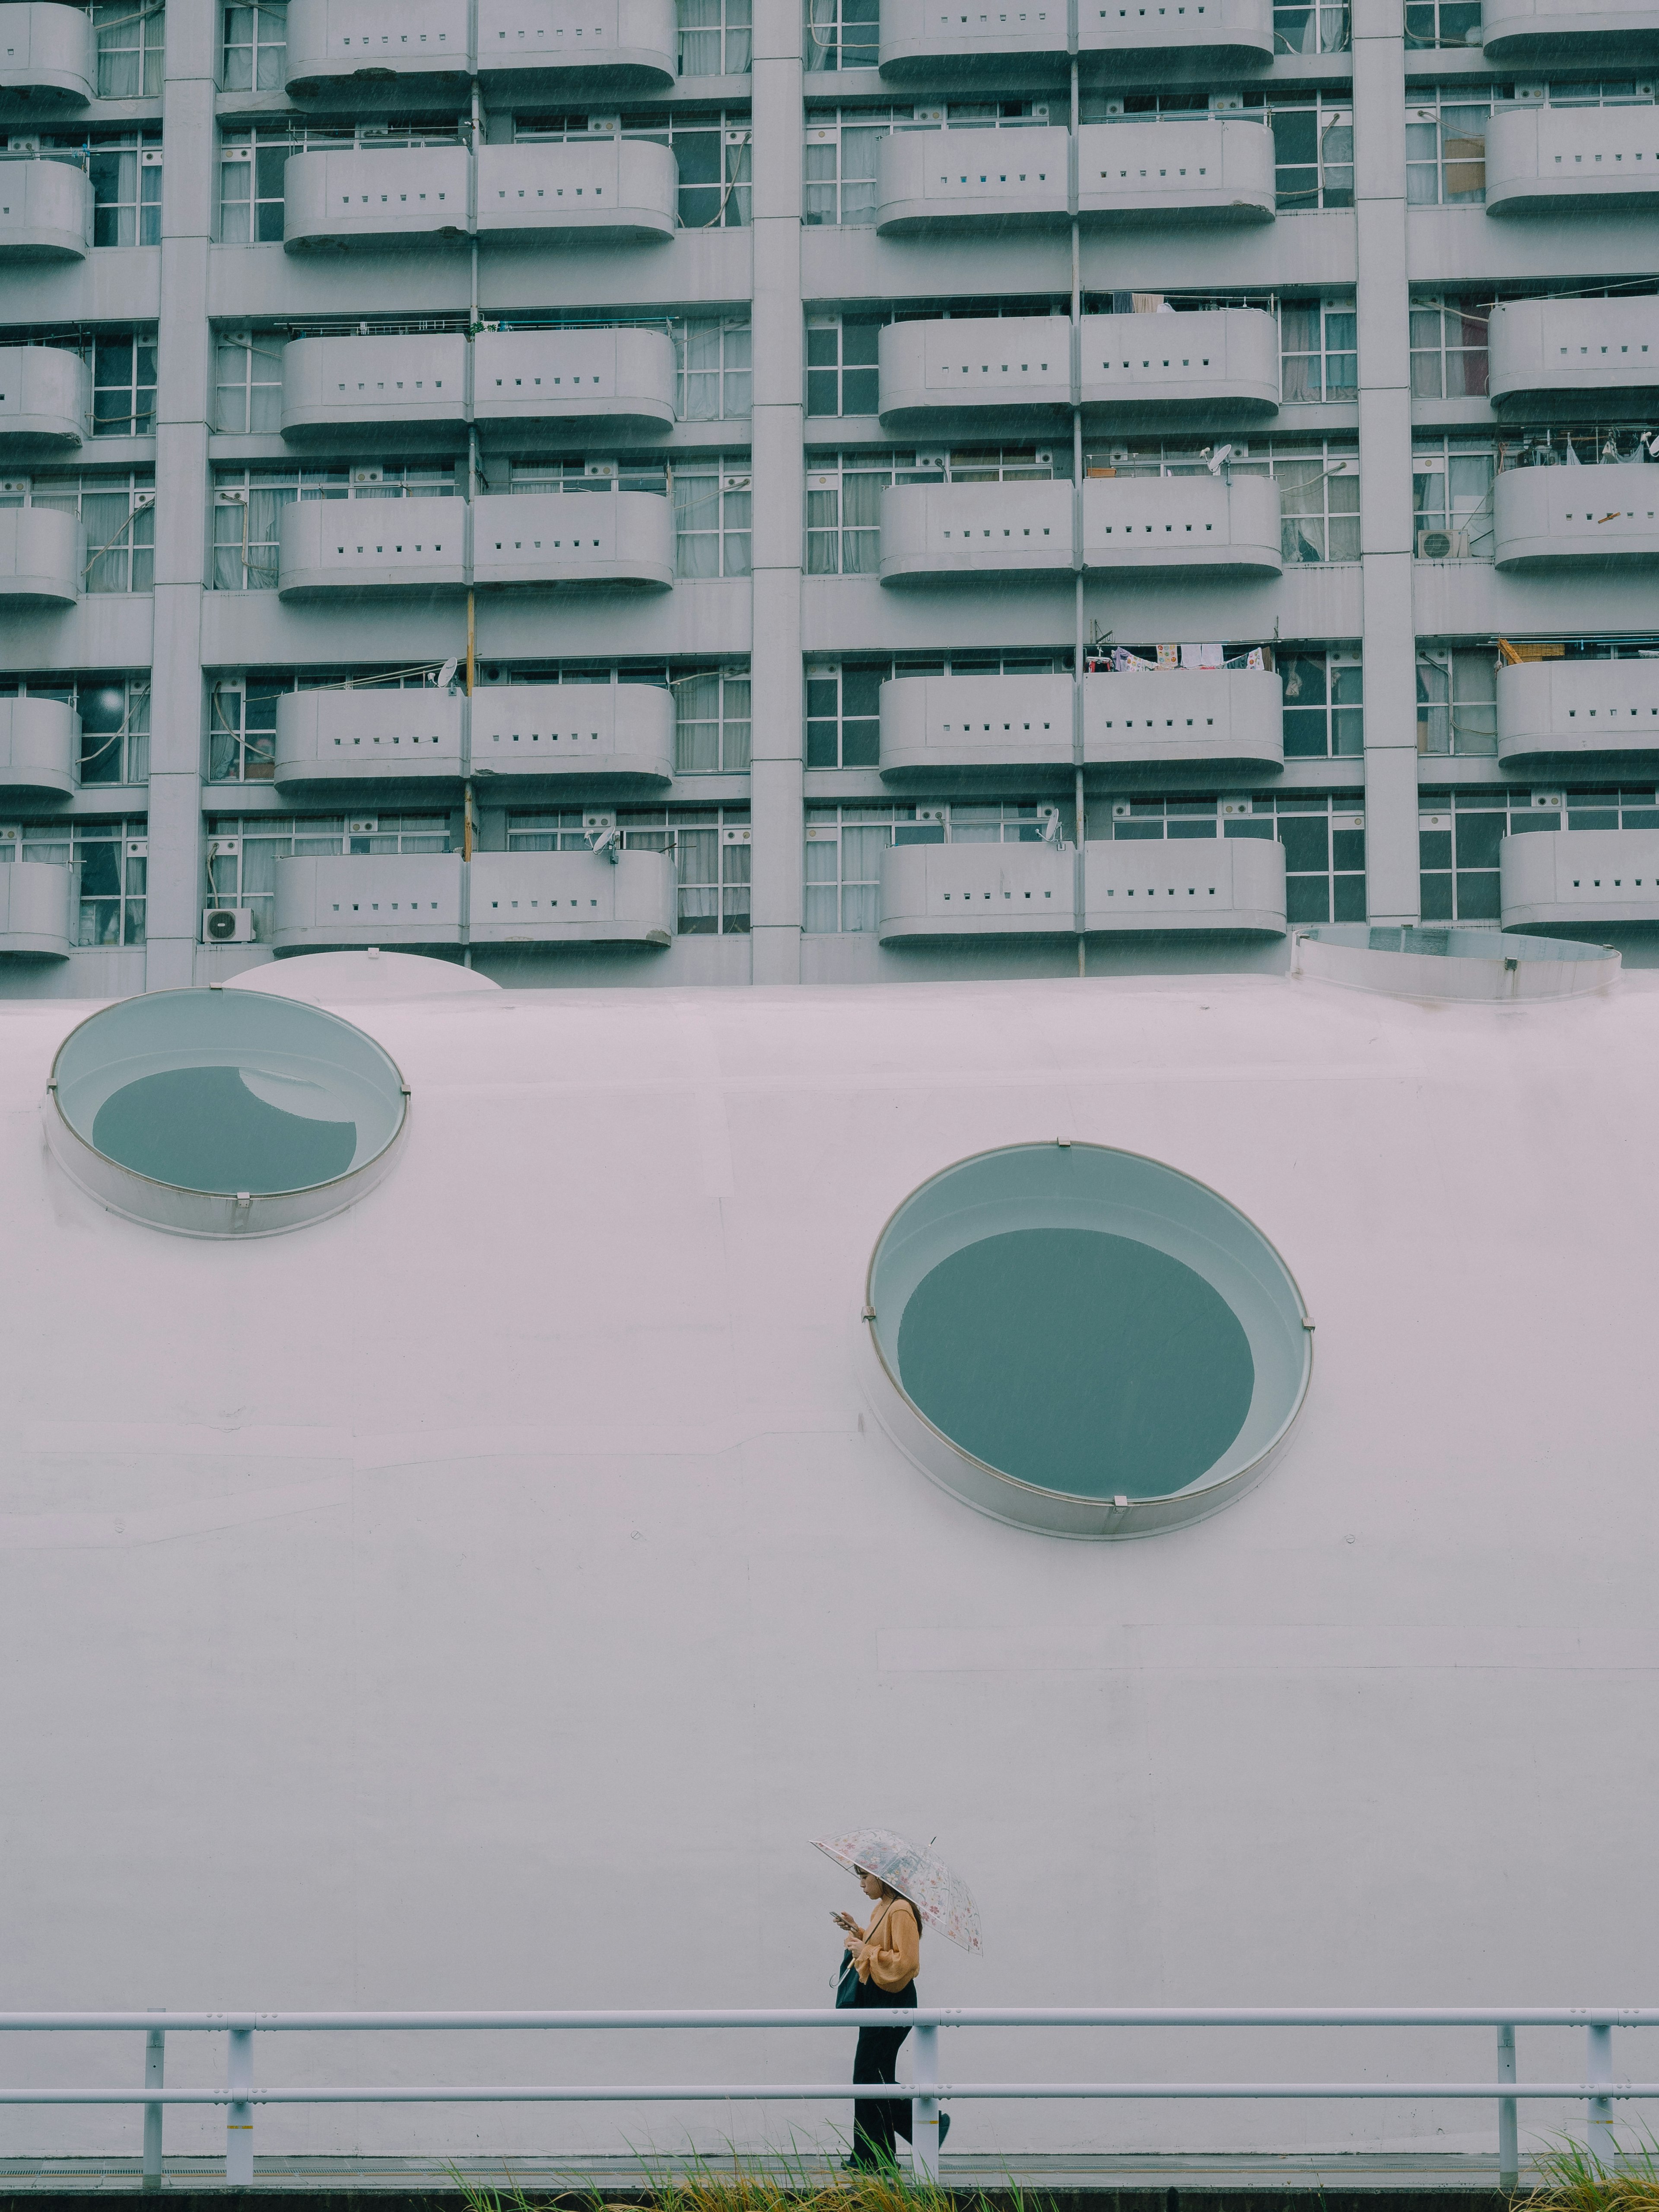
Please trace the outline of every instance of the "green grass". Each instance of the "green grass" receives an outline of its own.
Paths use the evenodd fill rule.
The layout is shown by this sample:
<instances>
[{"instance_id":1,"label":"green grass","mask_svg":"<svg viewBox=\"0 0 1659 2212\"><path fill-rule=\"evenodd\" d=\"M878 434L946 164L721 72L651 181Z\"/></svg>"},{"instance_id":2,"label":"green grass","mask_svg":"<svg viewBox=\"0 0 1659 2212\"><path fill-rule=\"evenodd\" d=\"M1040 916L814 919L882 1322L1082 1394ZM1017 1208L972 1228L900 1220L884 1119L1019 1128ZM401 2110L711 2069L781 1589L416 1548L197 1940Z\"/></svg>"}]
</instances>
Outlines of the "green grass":
<instances>
[{"instance_id":1,"label":"green grass","mask_svg":"<svg viewBox=\"0 0 1659 2212\"><path fill-rule=\"evenodd\" d=\"M1659 2212L1659 2167L1651 2138L1637 2149L1621 2151L1617 2168L1605 2166L1585 2147L1568 2138L1556 2147L1536 2154L1534 2161L1540 2175L1540 2186L1516 2202L1531 2212Z\"/></svg>"},{"instance_id":2,"label":"green grass","mask_svg":"<svg viewBox=\"0 0 1659 2212\"><path fill-rule=\"evenodd\" d=\"M640 2186L621 2207L591 2184L580 2184L534 2198L511 2180L501 2190L482 2186L450 2167L448 2174L465 2198L468 2212L551 2212L555 2205L583 2212L631 2212L641 2197L651 2212L992 2212L987 2199L977 2191L960 2196L918 2179L896 2164L869 2172L836 2171L833 2179L823 2178L823 2156L792 2152L770 2155L764 2165L745 2165L738 2156L716 2168L697 2154L675 2170L641 2160ZM996 2192L1002 2212L1053 2212L1043 2202L1011 2186Z\"/></svg>"}]
</instances>

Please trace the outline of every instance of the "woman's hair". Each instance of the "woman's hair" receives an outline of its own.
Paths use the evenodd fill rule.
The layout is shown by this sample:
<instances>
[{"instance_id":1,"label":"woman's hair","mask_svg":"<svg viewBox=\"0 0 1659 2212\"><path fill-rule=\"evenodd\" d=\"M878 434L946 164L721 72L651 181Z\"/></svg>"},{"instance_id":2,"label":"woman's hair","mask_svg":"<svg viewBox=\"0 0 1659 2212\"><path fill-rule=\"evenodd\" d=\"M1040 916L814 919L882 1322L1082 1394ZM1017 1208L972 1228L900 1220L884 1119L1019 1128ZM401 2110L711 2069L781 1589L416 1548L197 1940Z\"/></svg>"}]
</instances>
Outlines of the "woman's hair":
<instances>
[{"instance_id":1,"label":"woman's hair","mask_svg":"<svg viewBox=\"0 0 1659 2212\"><path fill-rule=\"evenodd\" d=\"M880 1875L872 1875L872 1870L859 1866L853 1869L860 1878L874 1878L880 1881L887 1897L899 1899L909 1905L916 1926L919 1946L923 1931L923 1918L919 1908L902 1891L897 1889Z\"/></svg>"}]
</instances>

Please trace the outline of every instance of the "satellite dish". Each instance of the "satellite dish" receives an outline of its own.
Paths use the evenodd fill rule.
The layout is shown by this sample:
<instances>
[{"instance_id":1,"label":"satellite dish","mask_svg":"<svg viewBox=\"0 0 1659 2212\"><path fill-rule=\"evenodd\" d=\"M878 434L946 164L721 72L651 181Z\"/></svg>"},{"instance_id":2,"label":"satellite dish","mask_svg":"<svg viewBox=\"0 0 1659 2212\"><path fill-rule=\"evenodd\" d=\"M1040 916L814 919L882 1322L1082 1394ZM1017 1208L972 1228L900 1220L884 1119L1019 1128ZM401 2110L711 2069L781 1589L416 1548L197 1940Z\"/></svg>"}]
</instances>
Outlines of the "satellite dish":
<instances>
[{"instance_id":1,"label":"satellite dish","mask_svg":"<svg viewBox=\"0 0 1659 2212\"><path fill-rule=\"evenodd\" d=\"M438 673L437 683L440 689L447 688L454 680L458 665L458 658L452 656L443 663Z\"/></svg>"}]
</instances>

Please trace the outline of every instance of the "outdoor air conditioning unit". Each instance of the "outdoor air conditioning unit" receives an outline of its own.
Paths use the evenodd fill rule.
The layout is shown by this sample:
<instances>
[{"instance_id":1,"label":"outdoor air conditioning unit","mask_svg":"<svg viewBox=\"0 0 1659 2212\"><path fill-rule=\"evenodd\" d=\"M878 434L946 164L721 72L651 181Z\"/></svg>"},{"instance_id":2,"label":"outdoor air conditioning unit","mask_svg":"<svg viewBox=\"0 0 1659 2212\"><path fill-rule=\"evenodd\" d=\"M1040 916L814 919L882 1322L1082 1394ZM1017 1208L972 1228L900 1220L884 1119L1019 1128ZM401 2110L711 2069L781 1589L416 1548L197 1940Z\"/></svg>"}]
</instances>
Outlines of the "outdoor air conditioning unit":
<instances>
[{"instance_id":1,"label":"outdoor air conditioning unit","mask_svg":"<svg viewBox=\"0 0 1659 2212\"><path fill-rule=\"evenodd\" d=\"M1468 538L1466 530L1429 529L1419 531L1417 536L1417 555L1420 559L1441 561L1468 558Z\"/></svg>"},{"instance_id":2,"label":"outdoor air conditioning unit","mask_svg":"<svg viewBox=\"0 0 1659 2212\"><path fill-rule=\"evenodd\" d=\"M204 909L201 941L210 945L252 943L253 939L252 910L242 908L219 907Z\"/></svg>"}]
</instances>

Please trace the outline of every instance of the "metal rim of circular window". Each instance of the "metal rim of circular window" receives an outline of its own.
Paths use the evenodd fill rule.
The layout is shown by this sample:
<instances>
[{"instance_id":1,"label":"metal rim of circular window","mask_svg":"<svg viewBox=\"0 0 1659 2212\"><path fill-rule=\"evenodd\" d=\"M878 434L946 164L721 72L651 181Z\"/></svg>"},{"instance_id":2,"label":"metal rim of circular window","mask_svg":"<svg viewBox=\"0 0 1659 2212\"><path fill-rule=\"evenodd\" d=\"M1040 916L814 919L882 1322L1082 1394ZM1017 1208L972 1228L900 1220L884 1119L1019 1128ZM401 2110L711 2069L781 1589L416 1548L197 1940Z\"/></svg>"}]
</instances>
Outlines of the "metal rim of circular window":
<instances>
[{"instance_id":1,"label":"metal rim of circular window","mask_svg":"<svg viewBox=\"0 0 1659 2212\"><path fill-rule=\"evenodd\" d=\"M57 1050L42 1112L48 1149L71 1180L106 1210L139 1224L190 1237L223 1239L266 1237L324 1220L354 1203L380 1182L395 1161L409 1124L410 1091L395 1061L376 1041L336 1014L295 1000L211 986L142 994L102 1008L73 1029Z\"/></svg>"},{"instance_id":2,"label":"metal rim of circular window","mask_svg":"<svg viewBox=\"0 0 1659 2212\"><path fill-rule=\"evenodd\" d=\"M1311 1384L1314 1323L1291 1271L1261 1229L1211 1187L1157 1159L1105 1146L1062 1139L1000 1147L955 1162L920 1186L894 1212L877 1240L867 1272L863 1323L866 1387L879 1424L910 1462L961 1501L996 1520L1037 1534L1088 1540L1138 1538L1187 1526L1236 1501L1267 1474L1285 1445Z\"/></svg>"}]
</instances>

